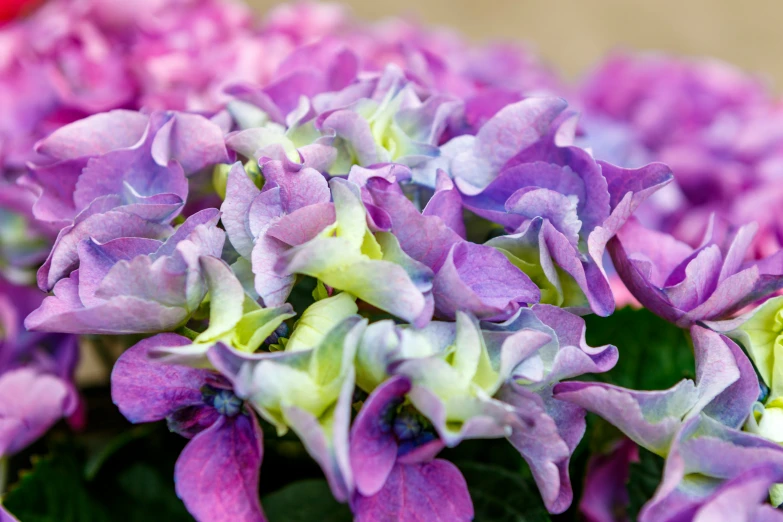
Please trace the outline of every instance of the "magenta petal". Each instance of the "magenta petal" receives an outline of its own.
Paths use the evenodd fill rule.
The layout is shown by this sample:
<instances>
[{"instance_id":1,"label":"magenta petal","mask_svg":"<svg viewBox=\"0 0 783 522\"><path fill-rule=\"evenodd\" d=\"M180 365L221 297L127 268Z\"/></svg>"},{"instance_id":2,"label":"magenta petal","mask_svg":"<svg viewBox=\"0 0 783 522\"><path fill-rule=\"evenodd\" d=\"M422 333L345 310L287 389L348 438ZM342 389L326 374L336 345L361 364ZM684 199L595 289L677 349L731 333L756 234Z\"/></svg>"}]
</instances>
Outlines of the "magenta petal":
<instances>
[{"instance_id":1,"label":"magenta petal","mask_svg":"<svg viewBox=\"0 0 783 522\"><path fill-rule=\"evenodd\" d=\"M54 376L40 373L30 368L21 368L0 375L0 458L14 453L22 449L40 437L60 419L73 413L77 404L76 397L72 387L66 381Z\"/></svg>"},{"instance_id":2,"label":"magenta petal","mask_svg":"<svg viewBox=\"0 0 783 522\"><path fill-rule=\"evenodd\" d=\"M239 522L260 522L266 520L259 501L258 484L263 451L262 442L262 432L253 414L241 414L234 417L223 417L211 427L198 434L189 442L180 455L175 466L175 481L177 494L183 501L189 512L200 522L227 520Z\"/></svg>"},{"instance_id":3,"label":"magenta petal","mask_svg":"<svg viewBox=\"0 0 783 522\"><path fill-rule=\"evenodd\" d=\"M617 522L616 514L626 508L629 501L626 485L629 477L631 463L639 461L638 452L638 446L629 439L624 438L606 455L593 455L588 462L584 488L579 505L579 509L587 522Z\"/></svg>"},{"instance_id":4,"label":"magenta petal","mask_svg":"<svg viewBox=\"0 0 783 522\"><path fill-rule=\"evenodd\" d=\"M360 494L370 497L380 491L391 472L397 458L398 445L389 425L384 425L387 409L401 402L411 387L409 380L401 375L388 380L372 392L357 416L351 429L350 440L350 458L356 486Z\"/></svg>"},{"instance_id":5,"label":"magenta petal","mask_svg":"<svg viewBox=\"0 0 783 522\"><path fill-rule=\"evenodd\" d=\"M437 459L430 462L415 464L397 464L392 470L383 488L372 497L354 496L353 507L356 522L398 521L403 522L434 521L469 521L473 519L474 513L472 502L464 479L458 468L448 461Z\"/></svg>"},{"instance_id":6,"label":"magenta petal","mask_svg":"<svg viewBox=\"0 0 783 522\"><path fill-rule=\"evenodd\" d=\"M112 399L126 418L135 423L161 420L181 408L203 404L201 388L206 383L209 372L183 366L165 364L148 358L149 351L158 347L184 346L192 343L189 339L175 334L165 333L141 341L122 354L115 364L111 376L111 387Z\"/></svg>"}]
</instances>

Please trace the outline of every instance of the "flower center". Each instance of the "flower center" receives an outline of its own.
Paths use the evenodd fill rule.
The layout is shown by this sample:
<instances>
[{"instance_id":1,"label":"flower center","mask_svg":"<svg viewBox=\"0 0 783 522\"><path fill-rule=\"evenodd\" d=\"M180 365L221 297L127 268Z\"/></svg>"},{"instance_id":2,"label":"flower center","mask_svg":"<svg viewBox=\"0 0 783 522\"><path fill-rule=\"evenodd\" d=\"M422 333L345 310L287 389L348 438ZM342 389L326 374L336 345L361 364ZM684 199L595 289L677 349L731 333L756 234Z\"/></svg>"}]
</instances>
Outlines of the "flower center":
<instances>
[{"instance_id":1,"label":"flower center","mask_svg":"<svg viewBox=\"0 0 783 522\"><path fill-rule=\"evenodd\" d=\"M267 346L278 344L280 339L285 337L288 335L289 331L288 325L284 322L277 327L275 331L266 338L263 343L266 347Z\"/></svg>"},{"instance_id":2,"label":"flower center","mask_svg":"<svg viewBox=\"0 0 783 522\"><path fill-rule=\"evenodd\" d=\"M382 431L392 434L398 443L398 456L403 455L422 445L435 440L437 436L430 422L424 417L412 406L399 401L390 403L380 419Z\"/></svg>"},{"instance_id":3,"label":"flower center","mask_svg":"<svg viewBox=\"0 0 783 522\"><path fill-rule=\"evenodd\" d=\"M202 396L205 403L211 405L220 414L228 417L232 417L237 415L241 412L243 401L230 390L213 388L212 386L206 385L202 389Z\"/></svg>"}]
</instances>

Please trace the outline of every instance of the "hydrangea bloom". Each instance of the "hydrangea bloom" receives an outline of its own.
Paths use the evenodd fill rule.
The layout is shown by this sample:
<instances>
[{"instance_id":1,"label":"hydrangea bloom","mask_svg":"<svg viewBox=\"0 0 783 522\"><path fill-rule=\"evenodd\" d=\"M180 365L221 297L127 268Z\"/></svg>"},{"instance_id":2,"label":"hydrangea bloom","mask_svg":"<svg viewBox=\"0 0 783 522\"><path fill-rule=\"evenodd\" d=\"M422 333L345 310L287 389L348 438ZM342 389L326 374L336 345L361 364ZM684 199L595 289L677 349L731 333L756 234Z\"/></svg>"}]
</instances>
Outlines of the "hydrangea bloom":
<instances>
[{"instance_id":1,"label":"hydrangea bloom","mask_svg":"<svg viewBox=\"0 0 783 522\"><path fill-rule=\"evenodd\" d=\"M0 458L4 458L23 449L42 435L59 419L72 416L75 424L79 423L79 398L72 381L78 355L76 337L69 335L26 332L22 325L24 316L40 304L42 295L31 288L15 285L0 277L0 405Z\"/></svg>"},{"instance_id":2,"label":"hydrangea bloom","mask_svg":"<svg viewBox=\"0 0 783 522\"><path fill-rule=\"evenodd\" d=\"M745 262L747 253L756 231L755 224L748 224L736 230L725 230L721 223L711 223L699 248L694 249L667 234L644 228L635 220L626 224L610 242L609 249L618 273L635 298L646 307L663 318L684 327L699 321L724 318L748 304L783 287L783 268L778 254L761 261Z\"/></svg>"},{"instance_id":3,"label":"hydrangea bloom","mask_svg":"<svg viewBox=\"0 0 783 522\"><path fill-rule=\"evenodd\" d=\"M781 244L780 224L773 211L781 197L773 174L780 165L781 124L779 104L761 81L717 60L690 60L661 55L620 53L607 58L581 86L580 99L587 115L585 142L594 147L599 158L611 161L628 161L631 167L640 161L659 160L671 166L676 176L676 184L657 197L639 213L647 225L668 233L693 246L698 244L710 214L715 213L737 227L756 220L761 228L750 249L754 257L764 257L776 253Z\"/></svg>"},{"instance_id":4,"label":"hydrangea bloom","mask_svg":"<svg viewBox=\"0 0 783 522\"><path fill-rule=\"evenodd\" d=\"M592 457L580 510L591 520L609 521L628 500L624 487L639 445L666 459L661 485L640 512L639 520L775 520L783 478L778 342L780 297L742 316L732 315L783 287L775 238L777 221L752 209L758 195L727 203L736 189L767 190L779 139L768 94L757 83L720 66L619 59L594 78L571 106L587 108L584 123L568 106L572 92L525 50L508 44L476 48L457 35L398 20L371 25L355 22L341 7L305 4L279 7L259 25L244 7L212 0L151 0L132 8L105 0L55 0L28 18L0 29L0 105L10 117L0 125L0 218L14 225L0 231L0 269L18 281L36 279L46 296L1 283L0 395L12 398L0 413L0 457L19 451L59 419L79 413L71 373L77 334L109 336L124 349L111 372L111 398L132 423L166 420L171 430L189 439L174 468L175 490L196 520L265 520L259 496L263 422L318 464L335 499L346 504L358 521L485 518L451 452L465 441L506 440L526 462L547 511L563 514L573 502L571 459L594 411L626 436L607 456ZM624 347L588 345L582 314L611 315L617 299L605 262L608 252L629 292L651 311L688 331L696 356L696 377L661 391L641 391L593 381L588 375L612 370ZM652 159L672 161L681 198L662 210L673 169ZM707 228L703 244L691 245L696 227Z\"/></svg>"},{"instance_id":5,"label":"hydrangea bloom","mask_svg":"<svg viewBox=\"0 0 783 522\"><path fill-rule=\"evenodd\" d=\"M165 241L135 237L119 237L102 244L89 237L77 245L78 268L54 285L52 296L46 297L40 307L31 313L25 321L26 327L32 330L78 333L142 333L172 330L184 324L201 303L207 291L200 260L204 257L220 257L226 235L217 226L219 214L216 209L207 209L191 216Z\"/></svg>"}]
</instances>

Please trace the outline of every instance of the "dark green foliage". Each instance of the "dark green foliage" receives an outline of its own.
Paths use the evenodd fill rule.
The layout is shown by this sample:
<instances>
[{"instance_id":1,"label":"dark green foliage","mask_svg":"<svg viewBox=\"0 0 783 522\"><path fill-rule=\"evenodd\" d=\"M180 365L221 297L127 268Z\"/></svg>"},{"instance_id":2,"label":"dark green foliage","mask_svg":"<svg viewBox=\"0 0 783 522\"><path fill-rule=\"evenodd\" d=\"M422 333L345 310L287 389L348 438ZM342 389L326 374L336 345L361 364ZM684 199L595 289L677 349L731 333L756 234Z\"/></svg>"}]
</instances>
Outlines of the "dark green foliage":
<instances>
[{"instance_id":1,"label":"dark green foliage","mask_svg":"<svg viewBox=\"0 0 783 522\"><path fill-rule=\"evenodd\" d=\"M648 311L623 308L606 318L591 316L586 318L587 327L586 334L588 343L593 346L612 344L618 347L620 358L614 369L604 374L593 376L597 379L620 386L641 390L659 390L669 388L684 378L693 378L695 370L694 356L686 331L667 322Z\"/></svg>"},{"instance_id":2,"label":"dark green foliage","mask_svg":"<svg viewBox=\"0 0 783 522\"><path fill-rule=\"evenodd\" d=\"M321 479L310 479L292 483L281 489L262 498L262 504L265 512L270 522L309 522L313 521L326 522L350 522L353 518L347 505L338 503L333 497L326 481Z\"/></svg>"},{"instance_id":3,"label":"dark green foliage","mask_svg":"<svg viewBox=\"0 0 783 522\"><path fill-rule=\"evenodd\" d=\"M495 464L486 464L478 462L459 462L458 465L466 480L474 504L475 522L548 522L550 518L543 504L535 483L521 472L514 472Z\"/></svg>"}]
</instances>

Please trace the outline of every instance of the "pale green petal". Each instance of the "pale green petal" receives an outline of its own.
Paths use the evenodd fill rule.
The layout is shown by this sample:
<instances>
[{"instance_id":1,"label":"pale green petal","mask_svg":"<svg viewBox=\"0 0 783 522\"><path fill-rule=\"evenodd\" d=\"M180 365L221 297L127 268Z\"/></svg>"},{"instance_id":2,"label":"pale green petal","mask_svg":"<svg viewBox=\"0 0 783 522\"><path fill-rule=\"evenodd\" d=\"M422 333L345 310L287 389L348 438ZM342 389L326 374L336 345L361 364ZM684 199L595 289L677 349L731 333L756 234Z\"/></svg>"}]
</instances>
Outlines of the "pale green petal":
<instances>
[{"instance_id":1,"label":"pale green petal","mask_svg":"<svg viewBox=\"0 0 783 522\"><path fill-rule=\"evenodd\" d=\"M319 273L318 277L327 285L343 290L359 297L366 302L410 322L414 321L422 311L426 304L424 296L411 279L403 267L389 261L365 259L357 261L349 265L331 269Z\"/></svg>"},{"instance_id":2,"label":"pale green petal","mask_svg":"<svg viewBox=\"0 0 783 522\"><path fill-rule=\"evenodd\" d=\"M771 388L783 388L783 381L779 385L773 381L773 373L777 373L782 370L775 371L775 365L783 365L783 360L776 357L776 344L781 344L777 340L783 330L783 295L769 300L758 308L739 329L739 330L748 336L744 340L750 356L764 382ZM782 389L775 395L781 395Z\"/></svg>"},{"instance_id":3,"label":"pale green petal","mask_svg":"<svg viewBox=\"0 0 783 522\"><path fill-rule=\"evenodd\" d=\"M343 377L353 366L357 348L362 334L367 324L367 320L363 320L357 316L344 320L329 331L321 342L314 348L310 364L310 373L314 381L323 387L341 386Z\"/></svg>"},{"instance_id":4,"label":"pale green petal","mask_svg":"<svg viewBox=\"0 0 783 522\"><path fill-rule=\"evenodd\" d=\"M246 313L237 324L234 334L233 343L234 347L242 351L249 352L254 352L260 347L264 340L268 338L284 321L296 315L292 310L289 304L284 306L272 308L262 308Z\"/></svg>"},{"instance_id":5,"label":"pale green petal","mask_svg":"<svg viewBox=\"0 0 783 522\"><path fill-rule=\"evenodd\" d=\"M250 400L266 420L276 425L278 432L285 432L286 424L282 411L282 407L294 405L312 413L317 416L321 415L336 397L330 397L315 383L306 369L297 368L271 361L263 361L256 366L253 377L254 387Z\"/></svg>"},{"instance_id":6,"label":"pale green petal","mask_svg":"<svg viewBox=\"0 0 783 522\"><path fill-rule=\"evenodd\" d=\"M297 323L286 345L286 351L296 351L311 348L319 344L331 329L345 319L357 313L359 309L355 303L355 297L348 293L342 292L332 297L320 300L314 303L306 309Z\"/></svg>"},{"instance_id":7,"label":"pale green petal","mask_svg":"<svg viewBox=\"0 0 783 522\"><path fill-rule=\"evenodd\" d=\"M358 192L358 187L347 181L337 178L330 180L330 186L335 207L336 221L337 225L336 236L347 240L356 252L360 249L367 231L366 216L366 211Z\"/></svg>"},{"instance_id":8,"label":"pale green petal","mask_svg":"<svg viewBox=\"0 0 783 522\"><path fill-rule=\"evenodd\" d=\"M541 292L541 303L557 306L563 306L564 298L564 294L560 279L556 274L547 274L541 265L538 258L539 254L535 249L513 248L513 252L505 247L511 247L510 243L507 245L502 242L504 238L496 238L487 242L487 245L492 246L505 255L510 262L529 277L539 288Z\"/></svg>"},{"instance_id":9,"label":"pale green petal","mask_svg":"<svg viewBox=\"0 0 783 522\"><path fill-rule=\"evenodd\" d=\"M210 312L209 327L196 338L196 343L204 343L217 340L232 330L243 315L243 304L245 296L242 285L227 265L219 259L205 256L200 259L201 267L209 290Z\"/></svg>"}]
</instances>

